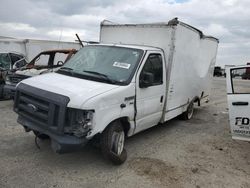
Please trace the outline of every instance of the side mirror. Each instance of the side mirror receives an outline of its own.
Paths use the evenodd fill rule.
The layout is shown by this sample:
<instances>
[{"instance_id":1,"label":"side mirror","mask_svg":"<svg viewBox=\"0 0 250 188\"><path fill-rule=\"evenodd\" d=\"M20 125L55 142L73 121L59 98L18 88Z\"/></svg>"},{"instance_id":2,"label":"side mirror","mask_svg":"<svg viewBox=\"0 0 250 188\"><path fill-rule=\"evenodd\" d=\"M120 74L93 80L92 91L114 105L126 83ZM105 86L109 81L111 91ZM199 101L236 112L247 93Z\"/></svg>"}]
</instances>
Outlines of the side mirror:
<instances>
[{"instance_id":1,"label":"side mirror","mask_svg":"<svg viewBox=\"0 0 250 188\"><path fill-rule=\"evenodd\" d=\"M142 74L140 76L139 87L142 88L146 88L153 85L154 80L154 76L153 73L147 72L142 72Z\"/></svg>"}]
</instances>

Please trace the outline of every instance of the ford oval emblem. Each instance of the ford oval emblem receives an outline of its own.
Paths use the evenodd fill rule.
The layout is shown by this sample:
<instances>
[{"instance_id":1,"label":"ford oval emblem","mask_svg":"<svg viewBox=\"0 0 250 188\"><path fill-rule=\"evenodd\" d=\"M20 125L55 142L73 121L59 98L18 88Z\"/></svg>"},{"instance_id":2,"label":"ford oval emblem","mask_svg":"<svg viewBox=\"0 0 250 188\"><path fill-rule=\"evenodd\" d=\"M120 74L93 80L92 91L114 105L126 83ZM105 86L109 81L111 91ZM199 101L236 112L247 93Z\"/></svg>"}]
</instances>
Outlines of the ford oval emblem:
<instances>
[{"instance_id":1,"label":"ford oval emblem","mask_svg":"<svg viewBox=\"0 0 250 188\"><path fill-rule=\"evenodd\" d=\"M36 112L38 110L36 106L32 104L27 104L27 105L32 112Z\"/></svg>"}]
</instances>

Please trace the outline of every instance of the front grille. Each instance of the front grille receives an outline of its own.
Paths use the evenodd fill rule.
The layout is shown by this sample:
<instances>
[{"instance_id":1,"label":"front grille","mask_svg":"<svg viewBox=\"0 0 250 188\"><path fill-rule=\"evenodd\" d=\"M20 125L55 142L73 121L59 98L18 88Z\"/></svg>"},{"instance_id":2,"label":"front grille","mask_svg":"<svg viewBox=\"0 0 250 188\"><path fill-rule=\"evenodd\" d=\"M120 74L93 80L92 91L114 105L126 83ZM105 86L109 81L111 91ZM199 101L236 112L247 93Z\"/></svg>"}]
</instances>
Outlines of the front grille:
<instances>
[{"instance_id":1,"label":"front grille","mask_svg":"<svg viewBox=\"0 0 250 188\"><path fill-rule=\"evenodd\" d=\"M13 83L17 84L18 83L21 81L22 81L22 79L14 77L11 79L10 78L10 82Z\"/></svg>"},{"instance_id":2,"label":"front grille","mask_svg":"<svg viewBox=\"0 0 250 188\"><path fill-rule=\"evenodd\" d=\"M58 133L63 132L65 120L65 116L67 105L69 101L69 98L65 96L43 90L20 83L17 88L16 93L15 99L14 110L24 119L33 123L41 128L57 132Z\"/></svg>"}]
</instances>

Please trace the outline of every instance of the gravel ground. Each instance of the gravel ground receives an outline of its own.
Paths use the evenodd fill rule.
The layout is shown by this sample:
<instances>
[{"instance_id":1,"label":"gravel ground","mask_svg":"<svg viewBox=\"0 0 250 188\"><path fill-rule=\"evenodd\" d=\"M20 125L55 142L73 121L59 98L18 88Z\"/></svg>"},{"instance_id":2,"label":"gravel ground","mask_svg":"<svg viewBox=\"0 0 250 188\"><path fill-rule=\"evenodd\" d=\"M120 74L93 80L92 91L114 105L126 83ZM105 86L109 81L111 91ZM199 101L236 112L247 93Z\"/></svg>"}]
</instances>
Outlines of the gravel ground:
<instances>
[{"instance_id":1,"label":"gravel ground","mask_svg":"<svg viewBox=\"0 0 250 188\"><path fill-rule=\"evenodd\" d=\"M12 110L13 101L0 101L0 108L0 187L19 187L21 188L38 187L130 187L192 187L196 188L203 187L215 187L250 188L250 143L242 141L235 141L231 139L229 127L225 85L225 79L221 78L214 79L211 100L209 103L195 109L194 119L187 121L183 121L176 119L170 121L163 125L157 126L132 137L127 140L126 147L128 154L128 159L122 166L113 166L102 158L101 153L98 149L90 145L86 146L84 150L73 153L60 155L55 153L51 150L49 141L39 141L40 150L35 146L33 133L25 133L22 127L16 123L17 116Z\"/></svg>"}]
</instances>

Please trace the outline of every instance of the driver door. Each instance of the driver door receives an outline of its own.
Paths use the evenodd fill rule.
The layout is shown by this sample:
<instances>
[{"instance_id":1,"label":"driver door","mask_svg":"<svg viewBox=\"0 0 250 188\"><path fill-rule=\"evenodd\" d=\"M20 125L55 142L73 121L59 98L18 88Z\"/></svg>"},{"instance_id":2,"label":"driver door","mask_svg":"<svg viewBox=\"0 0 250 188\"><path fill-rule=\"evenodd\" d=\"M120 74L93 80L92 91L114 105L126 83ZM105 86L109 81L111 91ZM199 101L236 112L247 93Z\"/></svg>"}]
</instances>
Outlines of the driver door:
<instances>
[{"instance_id":1,"label":"driver door","mask_svg":"<svg viewBox=\"0 0 250 188\"><path fill-rule=\"evenodd\" d=\"M166 83L166 79L164 57L162 53L149 51L144 59L144 61L138 71L136 79L136 112L137 110L136 119L136 128L135 133L136 133L153 126L159 123L162 116L163 109L164 105L165 95ZM143 86L141 83L145 76L153 77L152 78L151 83Z\"/></svg>"},{"instance_id":2,"label":"driver door","mask_svg":"<svg viewBox=\"0 0 250 188\"><path fill-rule=\"evenodd\" d=\"M243 67L231 68L227 70L227 92L229 111L229 115L230 123L232 138L241 140L250 141L250 66L245 66L247 67Z\"/></svg>"}]
</instances>

